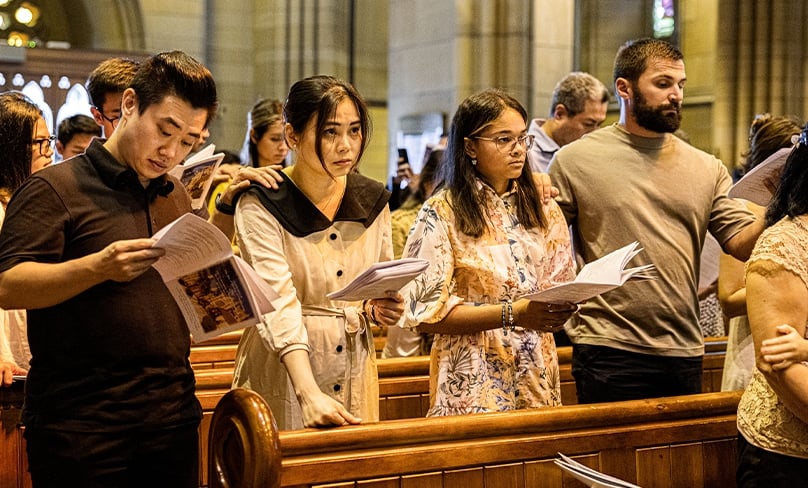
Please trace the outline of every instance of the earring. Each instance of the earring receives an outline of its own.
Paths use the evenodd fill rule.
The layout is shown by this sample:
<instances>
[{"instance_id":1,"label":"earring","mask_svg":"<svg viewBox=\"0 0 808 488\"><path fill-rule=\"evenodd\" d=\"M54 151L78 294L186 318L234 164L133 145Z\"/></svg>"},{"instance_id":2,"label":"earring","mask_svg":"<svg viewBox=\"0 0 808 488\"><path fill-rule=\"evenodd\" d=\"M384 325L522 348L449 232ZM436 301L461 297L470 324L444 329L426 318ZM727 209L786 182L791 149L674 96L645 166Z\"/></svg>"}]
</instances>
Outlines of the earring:
<instances>
[{"instance_id":1,"label":"earring","mask_svg":"<svg viewBox=\"0 0 808 488\"><path fill-rule=\"evenodd\" d=\"M474 166L478 165L477 164L477 159L473 158L471 160L471 164Z\"/></svg>"}]
</instances>

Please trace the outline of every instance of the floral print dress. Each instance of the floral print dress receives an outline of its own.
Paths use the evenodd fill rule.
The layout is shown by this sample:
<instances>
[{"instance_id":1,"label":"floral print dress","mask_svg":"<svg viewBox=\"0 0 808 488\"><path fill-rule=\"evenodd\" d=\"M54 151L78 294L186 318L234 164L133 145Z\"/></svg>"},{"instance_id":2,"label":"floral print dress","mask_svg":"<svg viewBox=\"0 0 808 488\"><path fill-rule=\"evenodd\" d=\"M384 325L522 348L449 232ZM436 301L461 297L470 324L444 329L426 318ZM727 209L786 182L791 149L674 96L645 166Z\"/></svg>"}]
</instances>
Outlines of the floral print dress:
<instances>
[{"instance_id":1,"label":"floral print dress","mask_svg":"<svg viewBox=\"0 0 808 488\"><path fill-rule=\"evenodd\" d=\"M575 277L568 227L560 209L554 201L542 207L548 225L546 229L526 229L518 221L515 204L516 198L514 189L501 196L479 179L478 186L488 202L488 230L478 239L459 232L446 190L439 192L424 204L409 235L405 249L405 256L427 259L430 263L426 271L403 290L405 309L400 325L411 328L421 323L434 323L443 320L454 306L497 304L539 291ZM506 333L502 328L466 335L435 334L430 363L430 416L435 416L504 411L524 408L560 405L560 381L557 355L552 334L518 327Z\"/></svg>"}]
</instances>

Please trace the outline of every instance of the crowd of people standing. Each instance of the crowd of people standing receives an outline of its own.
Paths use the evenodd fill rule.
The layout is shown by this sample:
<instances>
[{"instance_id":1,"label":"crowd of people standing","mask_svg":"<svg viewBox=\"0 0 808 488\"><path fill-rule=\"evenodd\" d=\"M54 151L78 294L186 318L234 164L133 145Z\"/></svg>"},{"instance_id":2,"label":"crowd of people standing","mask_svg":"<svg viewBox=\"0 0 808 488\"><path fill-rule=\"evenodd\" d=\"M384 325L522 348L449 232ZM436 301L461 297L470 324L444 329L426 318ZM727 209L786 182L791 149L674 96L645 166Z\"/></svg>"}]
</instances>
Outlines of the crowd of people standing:
<instances>
[{"instance_id":1,"label":"crowd of people standing","mask_svg":"<svg viewBox=\"0 0 808 488\"><path fill-rule=\"evenodd\" d=\"M463 99L452 117L445 146L435 148L405 205L392 216L385 185L361 174L360 162L373 130L368 107L354 86L333 76L312 76L294 82L284 100L260 99L250 111L243 160L227 170L201 214L231 238L242 257L278 295L271 312L241 334L232 386L256 390L269 404L281 429L354 424L379 420L378 374L373 329L387 327L391 341L384 355L430 354L430 417L560 406L560 379L556 340L569 340L579 404L701 393L704 340L699 321L699 259L708 233L737 265L718 290L726 309L745 314L750 356L738 417L739 435L738 484L744 486L798 482L808 471L808 332L808 262L803 243L808 231L808 129L792 119L777 147L792 148L766 210L727 196L733 179L723 162L673 135L680 129L686 74L682 51L662 40L637 38L622 45L615 58L613 86L619 109L618 121L602 128L611 94L590 74L575 72L558 82L548 119L531 119L522 104L506 91L486 88ZM0 308L0 385L27 375L23 418L32 477L35 486L139 486L158 476L175 486L198 486L197 431L201 417L189 358L190 338L180 310L152 265L165 254L154 246L154 233L191 209L188 193L169 172L205 141L219 102L212 73L189 55L172 50L138 63L117 59L102 63L88 81L95 127L74 148L68 138L57 147L36 105L18 92L0 93L0 144L7 159L0 171ZM632 265L655 264L657 279L631 282L587 301L545 302L523 298L574 278L578 268L636 240L644 248ZM426 260L426 270L402 289L356 301L330 300L327 295L373 264L401 257ZM89 120L75 119L64 130L78 132ZM52 165L54 146L70 156ZM755 143L748 155L767 156Z\"/></svg>"}]
</instances>

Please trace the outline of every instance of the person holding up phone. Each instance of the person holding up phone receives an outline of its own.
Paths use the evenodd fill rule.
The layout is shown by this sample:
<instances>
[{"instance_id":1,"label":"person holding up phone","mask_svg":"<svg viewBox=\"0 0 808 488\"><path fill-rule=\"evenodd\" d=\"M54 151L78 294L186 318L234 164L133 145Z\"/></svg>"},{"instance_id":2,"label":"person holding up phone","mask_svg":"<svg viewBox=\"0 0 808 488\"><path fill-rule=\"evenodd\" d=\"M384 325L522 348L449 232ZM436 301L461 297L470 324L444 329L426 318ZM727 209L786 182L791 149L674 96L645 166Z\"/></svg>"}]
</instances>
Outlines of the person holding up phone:
<instances>
[{"instance_id":1,"label":"person holding up phone","mask_svg":"<svg viewBox=\"0 0 808 488\"><path fill-rule=\"evenodd\" d=\"M400 207L412 193L411 186L414 175L411 168L406 148L398 148L398 156L396 174L392 177L389 189L391 193L389 204L390 210L393 211Z\"/></svg>"}]
</instances>

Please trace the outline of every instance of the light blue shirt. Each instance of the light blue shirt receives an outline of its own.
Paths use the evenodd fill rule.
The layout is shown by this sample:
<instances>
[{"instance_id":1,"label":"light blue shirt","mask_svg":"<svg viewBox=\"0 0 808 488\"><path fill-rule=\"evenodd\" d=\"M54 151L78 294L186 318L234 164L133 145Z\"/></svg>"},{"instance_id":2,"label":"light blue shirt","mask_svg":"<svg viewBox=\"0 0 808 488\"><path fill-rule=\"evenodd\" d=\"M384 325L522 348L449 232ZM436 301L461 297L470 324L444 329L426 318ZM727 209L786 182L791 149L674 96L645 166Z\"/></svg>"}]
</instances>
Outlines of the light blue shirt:
<instances>
[{"instance_id":1,"label":"light blue shirt","mask_svg":"<svg viewBox=\"0 0 808 488\"><path fill-rule=\"evenodd\" d=\"M543 131L542 127L547 119L532 119L527 133L534 136L534 142L527 155L530 167L533 172L547 173L551 160L560 147L554 140Z\"/></svg>"}]
</instances>

